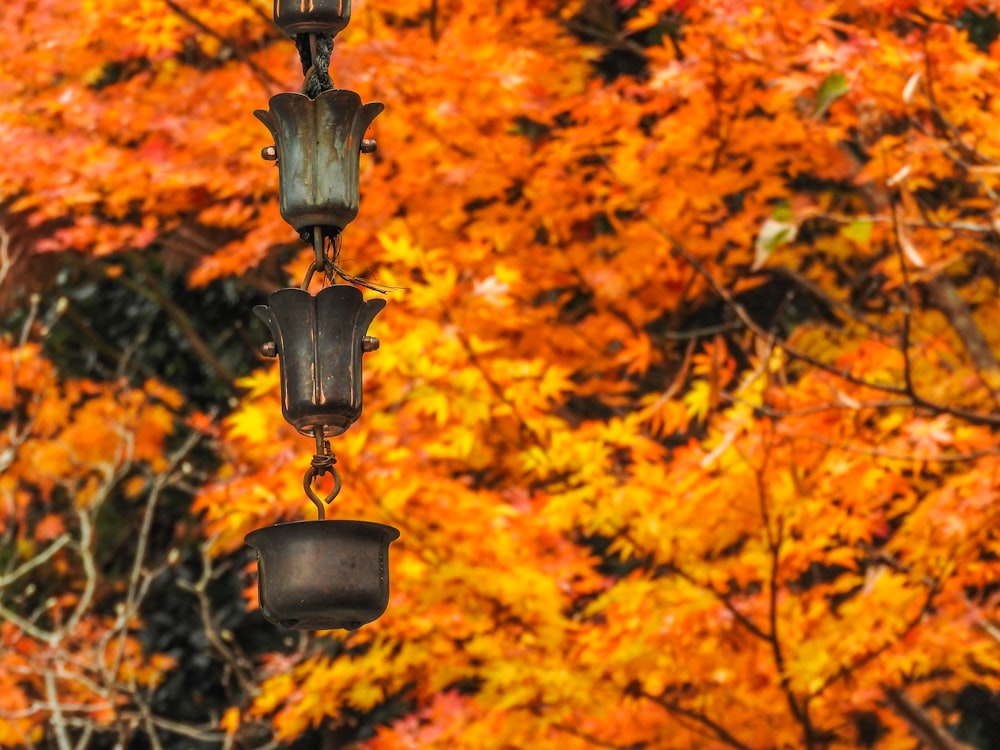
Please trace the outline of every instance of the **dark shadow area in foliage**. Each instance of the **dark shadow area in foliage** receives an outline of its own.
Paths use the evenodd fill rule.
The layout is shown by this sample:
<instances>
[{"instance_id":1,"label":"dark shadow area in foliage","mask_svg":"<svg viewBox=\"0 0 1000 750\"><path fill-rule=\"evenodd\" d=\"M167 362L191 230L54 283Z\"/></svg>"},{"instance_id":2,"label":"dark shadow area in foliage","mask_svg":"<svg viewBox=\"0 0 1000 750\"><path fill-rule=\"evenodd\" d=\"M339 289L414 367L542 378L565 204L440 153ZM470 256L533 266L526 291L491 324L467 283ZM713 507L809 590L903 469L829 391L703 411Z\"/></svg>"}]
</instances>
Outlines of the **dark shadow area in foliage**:
<instances>
[{"instance_id":1,"label":"dark shadow area in foliage","mask_svg":"<svg viewBox=\"0 0 1000 750\"><path fill-rule=\"evenodd\" d=\"M104 379L128 376L135 386L152 376L182 392L191 407L205 409L215 406L227 411L230 397L236 394L232 381L260 365L259 346L267 340L266 330L255 323L251 307L264 301L267 295L231 277L192 290L181 275L167 276L156 265L136 256L120 267L116 275L109 275L107 265L79 262L65 266L56 276L56 287L47 294L66 298L66 307L45 338L45 352L66 375Z\"/></svg>"},{"instance_id":2,"label":"dark shadow area in foliage","mask_svg":"<svg viewBox=\"0 0 1000 750\"><path fill-rule=\"evenodd\" d=\"M958 695L955 706L960 718L950 729L953 735L959 740L973 745L981 750L1000 750L1000 696L977 684L971 684L964 687Z\"/></svg>"},{"instance_id":3,"label":"dark shadow area in foliage","mask_svg":"<svg viewBox=\"0 0 1000 750\"><path fill-rule=\"evenodd\" d=\"M1000 20L994 12L980 13L967 9L961 15L955 24L957 28L966 30L970 40L981 52L988 52L990 47L1000 35Z\"/></svg>"}]
</instances>

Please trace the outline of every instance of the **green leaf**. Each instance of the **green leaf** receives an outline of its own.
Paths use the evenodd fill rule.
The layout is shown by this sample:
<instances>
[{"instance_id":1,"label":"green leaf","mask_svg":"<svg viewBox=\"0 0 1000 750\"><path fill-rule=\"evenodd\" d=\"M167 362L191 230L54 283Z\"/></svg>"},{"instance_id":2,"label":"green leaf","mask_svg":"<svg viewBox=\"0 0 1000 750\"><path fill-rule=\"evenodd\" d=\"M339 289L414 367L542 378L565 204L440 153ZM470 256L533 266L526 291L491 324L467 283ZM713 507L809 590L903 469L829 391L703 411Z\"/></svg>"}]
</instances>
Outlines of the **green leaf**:
<instances>
[{"instance_id":1,"label":"green leaf","mask_svg":"<svg viewBox=\"0 0 1000 750\"><path fill-rule=\"evenodd\" d=\"M755 252L751 270L756 271L762 267L774 250L783 245L793 242L797 235L798 227L794 220L790 206L784 202L776 206L771 217L767 218L761 227L755 242Z\"/></svg>"},{"instance_id":2,"label":"green leaf","mask_svg":"<svg viewBox=\"0 0 1000 750\"><path fill-rule=\"evenodd\" d=\"M832 104L835 101L847 93L850 89L850 85L846 77L843 73L837 72L828 75L820 85L817 95L813 113L814 118L821 118Z\"/></svg>"},{"instance_id":3,"label":"green leaf","mask_svg":"<svg viewBox=\"0 0 1000 750\"><path fill-rule=\"evenodd\" d=\"M843 227L840 231L841 235L859 245L866 246L870 243L873 230L873 222L869 220L857 220Z\"/></svg>"}]
</instances>

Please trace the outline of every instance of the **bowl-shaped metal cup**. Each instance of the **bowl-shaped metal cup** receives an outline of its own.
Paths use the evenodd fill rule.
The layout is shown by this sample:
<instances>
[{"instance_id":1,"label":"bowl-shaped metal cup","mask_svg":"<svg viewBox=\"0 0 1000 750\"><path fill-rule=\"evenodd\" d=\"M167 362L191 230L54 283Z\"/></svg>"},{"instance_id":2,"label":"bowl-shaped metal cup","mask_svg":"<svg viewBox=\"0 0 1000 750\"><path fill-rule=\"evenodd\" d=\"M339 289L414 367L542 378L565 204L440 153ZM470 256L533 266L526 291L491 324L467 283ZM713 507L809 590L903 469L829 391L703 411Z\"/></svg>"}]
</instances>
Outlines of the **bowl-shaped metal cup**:
<instances>
[{"instance_id":1,"label":"bowl-shaped metal cup","mask_svg":"<svg viewBox=\"0 0 1000 750\"><path fill-rule=\"evenodd\" d=\"M245 543L257 550L259 599L262 613L271 622L289 628L320 630L340 628L352 630L378 618L387 608L389 591L388 546L400 535L397 529L382 524L360 521L308 521L277 525L255 530L246 536Z\"/></svg>"}]
</instances>

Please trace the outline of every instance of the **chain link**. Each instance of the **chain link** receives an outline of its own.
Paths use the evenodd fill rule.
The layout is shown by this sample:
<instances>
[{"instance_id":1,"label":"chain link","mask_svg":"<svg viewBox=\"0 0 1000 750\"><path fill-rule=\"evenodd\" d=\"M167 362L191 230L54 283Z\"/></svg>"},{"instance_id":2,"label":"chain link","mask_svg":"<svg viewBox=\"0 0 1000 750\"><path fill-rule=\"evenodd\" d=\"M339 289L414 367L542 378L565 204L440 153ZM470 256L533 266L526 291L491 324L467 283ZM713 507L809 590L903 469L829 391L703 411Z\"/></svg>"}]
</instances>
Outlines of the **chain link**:
<instances>
[{"instance_id":1,"label":"chain link","mask_svg":"<svg viewBox=\"0 0 1000 750\"><path fill-rule=\"evenodd\" d=\"M333 35L312 33L296 35L295 40L303 70L304 79L300 92L311 98L316 98L319 94L335 88L329 70L334 44Z\"/></svg>"},{"instance_id":2,"label":"chain link","mask_svg":"<svg viewBox=\"0 0 1000 750\"><path fill-rule=\"evenodd\" d=\"M321 424L313 428L316 442L316 453L312 456L311 464L303 478L303 489L310 501L316 506L318 513L318 520L325 520L326 507L338 496L342 488L342 477L335 467L337 457L331 452L329 442L324 439L324 428ZM313 489L313 482L318 478L327 474L333 475L334 481L334 487L322 500Z\"/></svg>"}]
</instances>

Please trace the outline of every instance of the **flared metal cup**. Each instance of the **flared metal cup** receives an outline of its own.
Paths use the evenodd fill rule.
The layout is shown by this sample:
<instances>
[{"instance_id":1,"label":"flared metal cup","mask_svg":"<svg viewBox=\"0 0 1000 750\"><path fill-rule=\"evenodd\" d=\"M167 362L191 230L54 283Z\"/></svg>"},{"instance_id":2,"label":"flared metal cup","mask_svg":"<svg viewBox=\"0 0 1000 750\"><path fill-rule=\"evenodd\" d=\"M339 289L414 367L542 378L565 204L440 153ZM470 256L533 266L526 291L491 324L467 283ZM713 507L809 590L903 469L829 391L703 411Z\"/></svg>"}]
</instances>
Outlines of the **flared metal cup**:
<instances>
[{"instance_id":1,"label":"flared metal cup","mask_svg":"<svg viewBox=\"0 0 1000 750\"><path fill-rule=\"evenodd\" d=\"M326 437L339 436L358 419L362 410L362 361L368 327L387 302L382 299L365 300L357 288L345 285L332 285L314 295L297 288L281 289L269 295L268 304L255 307L254 311L267 325L274 339L274 349L280 361L282 412L286 420L304 434L313 434L314 427L323 425Z\"/></svg>"},{"instance_id":2,"label":"flared metal cup","mask_svg":"<svg viewBox=\"0 0 1000 750\"><path fill-rule=\"evenodd\" d=\"M353 91L333 89L319 94L314 100L300 93L281 93L271 98L268 110L258 110L254 113L269 129L274 139L279 175L279 205L282 218L300 232L316 226L331 227L341 230L356 217L359 209L359 185L360 157L364 133L384 107L381 103L361 104L360 96Z\"/></svg>"}]
</instances>

